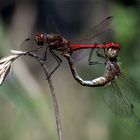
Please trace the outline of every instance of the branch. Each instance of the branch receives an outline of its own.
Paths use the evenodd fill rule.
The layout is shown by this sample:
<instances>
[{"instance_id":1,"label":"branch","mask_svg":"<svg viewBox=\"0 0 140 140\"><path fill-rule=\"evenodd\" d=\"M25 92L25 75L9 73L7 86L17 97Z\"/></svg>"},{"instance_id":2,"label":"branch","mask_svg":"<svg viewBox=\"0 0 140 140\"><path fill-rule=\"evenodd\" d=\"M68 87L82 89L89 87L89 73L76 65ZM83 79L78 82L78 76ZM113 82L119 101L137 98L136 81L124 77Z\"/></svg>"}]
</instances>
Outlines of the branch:
<instances>
[{"instance_id":1,"label":"branch","mask_svg":"<svg viewBox=\"0 0 140 140\"><path fill-rule=\"evenodd\" d=\"M54 88L53 83L50 77L49 76L49 72L45 64L44 65L44 61L42 61L40 57L39 57L35 54L31 52L25 52L13 50L10 51L14 54L12 55L11 55L0 60L0 85L2 84L4 80L8 73L9 73L12 62L14 61L21 56L29 56L36 59L40 64L43 69L49 84L50 89L52 98L53 105L55 114L56 126L57 126L58 140L62 140L63 138L62 134L62 130L60 116L58 106L56 95Z\"/></svg>"}]
</instances>

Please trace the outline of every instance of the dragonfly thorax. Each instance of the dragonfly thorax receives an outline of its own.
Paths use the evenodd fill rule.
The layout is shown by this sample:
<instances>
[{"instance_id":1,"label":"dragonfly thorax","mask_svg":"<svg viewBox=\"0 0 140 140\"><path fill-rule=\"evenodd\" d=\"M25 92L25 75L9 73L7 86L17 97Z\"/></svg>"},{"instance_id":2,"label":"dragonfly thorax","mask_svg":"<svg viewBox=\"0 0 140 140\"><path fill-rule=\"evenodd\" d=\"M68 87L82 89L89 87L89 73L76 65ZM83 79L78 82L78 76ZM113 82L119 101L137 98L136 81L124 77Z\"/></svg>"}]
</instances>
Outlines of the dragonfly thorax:
<instances>
[{"instance_id":1,"label":"dragonfly thorax","mask_svg":"<svg viewBox=\"0 0 140 140\"><path fill-rule=\"evenodd\" d=\"M63 42L63 37L57 34L47 34L46 41L49 46L53 48L53 47L58 46L60 46Z\"/></svg>"},{"instance_id":2,"label":"dragonfly thorax","mask_svg":"<svg viewBox=\"0 0 140 140\"><path fill-rule=\"evenodd\" d=\"M70 42L65 39L65 38L58 34L47 34L46 42L49 46L50 49L52 49L63 52L69 52L69 46L68 48L69 43Z\"/></svg>"}]
</instances>

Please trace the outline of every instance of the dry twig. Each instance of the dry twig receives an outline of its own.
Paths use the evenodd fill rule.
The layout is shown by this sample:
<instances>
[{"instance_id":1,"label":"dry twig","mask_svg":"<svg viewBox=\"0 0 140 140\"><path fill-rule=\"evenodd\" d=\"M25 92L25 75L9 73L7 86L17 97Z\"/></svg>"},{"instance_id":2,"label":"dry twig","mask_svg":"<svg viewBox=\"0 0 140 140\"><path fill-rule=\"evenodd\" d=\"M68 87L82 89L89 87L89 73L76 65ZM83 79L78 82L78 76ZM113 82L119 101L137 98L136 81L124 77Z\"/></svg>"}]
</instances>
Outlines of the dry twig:
<instances>
[{"instance_id":1,"label":"dry twig","mask_svg":"<svg viewBox=\"0 0 140 140\"><path fill-rule=\"evenodd\" d=\"M0 84L1 86L4 80L8 74L10 70L12 62L13 62L18 58L21 56L29 56L36 59L40 64L43 69L46 76L46 78L48 81L51 92L52 99L55 115L57 130L58 136L58 140L62 140L63 139L62 134L62 130L60 117L59 112L57 100L56 95L54 88L53 83L50 77L49 76L49 72L46 66L43 61L42 61L40 57L39 57L35 54L31 52L25 52L21 51L11 50L11 51L13 54L7 57L1 59L0 62Z\"/></svg>"}]
</instances>

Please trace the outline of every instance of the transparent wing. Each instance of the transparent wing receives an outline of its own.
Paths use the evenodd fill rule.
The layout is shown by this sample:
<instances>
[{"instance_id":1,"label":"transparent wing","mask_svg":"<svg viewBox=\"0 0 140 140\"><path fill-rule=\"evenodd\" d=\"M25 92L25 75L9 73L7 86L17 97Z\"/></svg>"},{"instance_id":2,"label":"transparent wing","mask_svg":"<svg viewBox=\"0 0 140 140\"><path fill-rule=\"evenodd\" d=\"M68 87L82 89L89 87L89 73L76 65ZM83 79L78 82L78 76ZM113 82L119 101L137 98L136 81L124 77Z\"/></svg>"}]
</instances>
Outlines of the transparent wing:
<instances>
[{"instance_id":1,"label":"transparent wing","mask_svg":"<svg viewBox=\"0 0 140 140\"><path fill-rule=\"evenodd\" d=\"M103 98L105 102L109 107L113 113L117 116L124 118L128 118L132 116L134 113L134 107L133 105L127 97L126 97L117 83L118 82L112 81L110 85L106 87L108 88L107 89L103 94Z\"/></svg>"},{"instance_id":2,"label":"transparent wing","mask_svg":"<svg viewBox=\"0 0 140 140\"><path fill-rule=\"evenodd\" d=\"M125 95L131 100L135 101L140 102L140 92L139 83L135 81L132 77L127 74L123 72L122 71L119 77L118 76L119 81L118 79L118 85L119 83L120 87L122 87L123 92L127 94Z\"/></svg>"},{"instance_id":3,"label":"transparent wing","mask_svg":"<svg viewBox=\"0 0 140 140\"><path fill-rule=\"evenodd\" d=\"M76 63L82 61L80 60L86 59L87 60L88 58L88 63L90 61L94 62L93 61L97 64L105 64L103 63L104 61L103 57L101 57L97 56L97 53L96 54L97 50L98 50L98 52L100 55L104 56L104 50L102 49L99 50L97 48L94 49L89 49L85 50L85 49L78 50L73 52L72 55L73 58ZM91 52L92 50L92 54Z\"/></svg>"},{"instance_id":4,"label":"transparent wing","mask_svg":"<svg viewBox=\"0 0 140 140\"><path fill-rule=\"evenodd\" d=\"M39 56L42 60L43 59L47 56L44 55L47 55L46 52L47 54L46 50L47 52L46 47L47 49L47 44L44 45L46 46L37 45L37 44L34 39L26 39L21 45L21 47L20 47L22 51L28 52L32 52Z\"/></svg>"},{"instance_id":5,"label":"transparent wing","mask_svg":"<svg viewBox=\"0 0 140 140\"><path fill-rule=\"evenodd\" d=\"M45 47L46 48L47 44L45 44L45 46L46 47L38 45L34 39L32 38L29 38L25 39L21 45L21 47L20 47L22 51L26 51L26 52L30 51L28 52L33 52L40 56L43 55L44 51ZM53 19L49 14L46 20L46 25L47 23L46 27L47 29L47 33L51 33L60 34L60 33Z\"/></svg>"},{"instance_id":6,"label":"transparent wing","mask_svg":"<svg viewBox=\"0 0 140 140\"><path fill-rule=\"evenodd\" d=\"M22 51L34 51L38 50L41 46L38 46L34 39L33 39L28 38L24 40L20 47Z\"/></svg>"},{"instance_id":7,"label":"transparent wing","mask_svg":"<svg viewBox=\"0 0 140 140\"><path fill-rule=\"evenodd\" d=\"M47 27L46 25L47 30L47 34L48 33L61 34L56 24L53 19L50 15L48 15L46 21L46 23Z\"/></svg>"},{"instance_id":8,"label":"transparent wing","mask_svg":"<svg viewBox=\"0 0 140 140\"><path fill-rule=\"evenodd\" d=\"M88 32L83 35L79 38L72 41L73 42L78 42L83 43L93 39L98 36L111 31L111 29L109 28L107 28L111 22L113 18L111 15L110 17L109 17L105 19L94 27Z\"/></svg>"}]
</instances>

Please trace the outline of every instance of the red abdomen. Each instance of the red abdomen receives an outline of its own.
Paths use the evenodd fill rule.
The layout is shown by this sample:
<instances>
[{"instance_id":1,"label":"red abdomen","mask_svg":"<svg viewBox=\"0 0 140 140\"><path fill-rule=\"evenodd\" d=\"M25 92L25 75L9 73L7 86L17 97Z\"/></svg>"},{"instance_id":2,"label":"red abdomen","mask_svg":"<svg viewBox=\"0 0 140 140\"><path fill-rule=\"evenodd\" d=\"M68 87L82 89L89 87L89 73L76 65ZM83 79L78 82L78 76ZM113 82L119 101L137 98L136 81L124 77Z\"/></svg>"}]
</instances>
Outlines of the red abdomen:
<instances>
[{"instance_id":1,"label":"red abdomen","mask_svg":"<svg viewBox=\"0 0 140 140\"><path fill-rule=\"evenodd\" d=\"M72 52L80 49L84 49L95 48L108 48L113 47L119 49L120 49L120 44L118 43L112 42L108 42L110 43L102 44L71 44L69 45L70 49Z\"/></svg>"}]
</instances>

